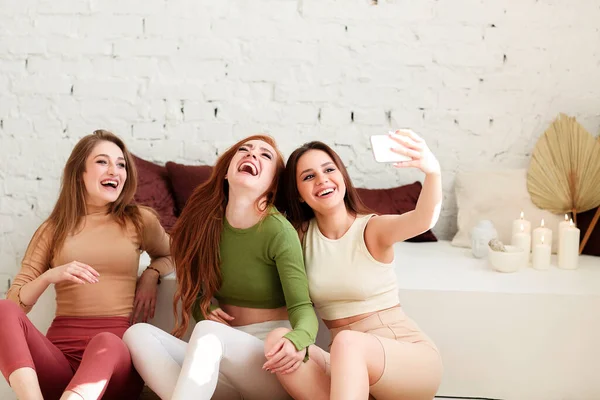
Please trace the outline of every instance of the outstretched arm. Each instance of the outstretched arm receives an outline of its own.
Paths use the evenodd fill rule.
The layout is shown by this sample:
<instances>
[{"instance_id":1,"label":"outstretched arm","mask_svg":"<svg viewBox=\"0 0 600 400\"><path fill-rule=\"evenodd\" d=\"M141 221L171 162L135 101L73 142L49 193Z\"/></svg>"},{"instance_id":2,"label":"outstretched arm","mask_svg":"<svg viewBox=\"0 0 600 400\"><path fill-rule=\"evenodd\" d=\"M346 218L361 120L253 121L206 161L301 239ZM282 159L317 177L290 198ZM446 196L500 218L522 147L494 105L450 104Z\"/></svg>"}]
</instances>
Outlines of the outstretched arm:
<instances>
[{"instance_id":1,"label":"outstretched arm","mask_svg":"<svg viewBox=\"0 0 600 400\"><path fill-rule=\"evenodd\" d=\"M394 243L403 241L418 235L432 228L436 223L439 217L442 201L442 195L441 172L439 163L422 138L410 130L397 131L392 137L399 145L393 151L411 157L411 160L394 164L398 168L404 168L413 167L418 168L425 173L425 177L420 195L414 210L398 215L383 215L372 218L365 232L365 238L368 243L374 243L378 248L383 249L391 247Z\"/></svg>"}]
</instances>

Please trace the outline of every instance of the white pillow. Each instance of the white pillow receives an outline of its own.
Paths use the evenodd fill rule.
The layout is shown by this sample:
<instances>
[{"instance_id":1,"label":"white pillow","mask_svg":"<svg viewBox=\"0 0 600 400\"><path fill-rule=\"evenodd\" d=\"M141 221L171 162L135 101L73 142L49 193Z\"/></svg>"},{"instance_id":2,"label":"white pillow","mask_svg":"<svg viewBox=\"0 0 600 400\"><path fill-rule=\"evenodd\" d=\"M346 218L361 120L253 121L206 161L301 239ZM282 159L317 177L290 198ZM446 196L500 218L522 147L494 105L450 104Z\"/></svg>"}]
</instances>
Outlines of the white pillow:
<instances>
[{"instance_id":1,"label":"white pillow","mask_svg":"<svg viewBox=\"0 0 600 400\"><path fill-rule=\"evenodd\" d=\"M558 224L564 219L564 215L556 215L536 207L532 202L526 186L526 178L527 170L522 169L469 172L457 172L455 183L455 190L458 212L457 219L458 231L451 242L453 246L471 248L470 233L473 227L481 220L486 219L492 221L498 233L499 239L505 244L511 244L512 226L514 220L519 218L522 210L524 214L524 219L530 221L532 230L539 226L542 218L546 228L552 229L552 252L556 253L558 245Z\"/></svg>"}]
</instances>

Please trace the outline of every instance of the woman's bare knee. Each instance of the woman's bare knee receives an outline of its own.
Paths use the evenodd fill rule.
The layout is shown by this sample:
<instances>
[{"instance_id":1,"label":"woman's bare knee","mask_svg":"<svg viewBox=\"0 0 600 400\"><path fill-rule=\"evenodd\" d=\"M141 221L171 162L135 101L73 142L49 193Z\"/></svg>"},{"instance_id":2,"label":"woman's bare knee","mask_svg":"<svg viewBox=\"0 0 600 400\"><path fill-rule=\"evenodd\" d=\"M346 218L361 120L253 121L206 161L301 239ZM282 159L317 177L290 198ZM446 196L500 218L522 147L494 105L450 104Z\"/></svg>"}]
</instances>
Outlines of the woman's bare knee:
<instances>
[{"instance_id":1,"label":"woman's bare knee","mask_svg":"<svg viewBox=\"0 0 600 400\"><path fill-rule=\"evenodd\" d=\"M292 330L282 327L275 329L269 333L265 339L264 344L264 350L265 356L279 340Z\"/></svg>"},{"instance_id":2,"label":"woman's bare knee","mask_svg":"<svg viewBox=\"0 0 600 400\"><path fill-rule=\"evenodd\" d=\"M331 346L331 352L332 356L337 353L343 354L349 351L355 351L360 348L362 339L364 333L347 330L345 330L338 333L335 337Z\"/></svg>"}]
</instances>

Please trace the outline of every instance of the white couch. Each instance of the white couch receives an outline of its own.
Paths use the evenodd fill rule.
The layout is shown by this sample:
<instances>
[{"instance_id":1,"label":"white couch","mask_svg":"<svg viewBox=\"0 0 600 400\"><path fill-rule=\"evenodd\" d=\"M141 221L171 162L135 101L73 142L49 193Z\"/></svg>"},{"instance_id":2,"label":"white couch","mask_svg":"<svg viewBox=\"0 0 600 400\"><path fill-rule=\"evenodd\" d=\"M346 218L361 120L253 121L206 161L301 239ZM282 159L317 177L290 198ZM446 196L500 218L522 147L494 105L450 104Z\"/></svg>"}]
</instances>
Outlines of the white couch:
<instances>
[{"instance_id":1,"label":"white couch","mask_svg":"<svg viewBox=\"0 0 600 400\"><path fill-rule=\"evenodd\" d=\"M501 274L490 269L486 259L473 259L469 249L454 247L447 240L433 243L401 243L396 245L396 270L400 287L400 299L406 311L437 344L444 360L445 371L439 395L512 400L552 400L557 399L600 400L600 380L596 377L600 362L600 258L587 256L580 257L580 269L566 272L555 267L545 271L526 269L510 274ZM151 322L169 332L173 325L172 298L175 285L174 276L169 276L161 283L155 319ZM54 312L53 290L48 290L29 315L42 332L50 325ZM317 343L326 347L329 343L329 334L321 323ZM0 399L14 399L3 381L0 385ZM140 265L148 265L144 257Z\"/></svg>"}]
</instances>

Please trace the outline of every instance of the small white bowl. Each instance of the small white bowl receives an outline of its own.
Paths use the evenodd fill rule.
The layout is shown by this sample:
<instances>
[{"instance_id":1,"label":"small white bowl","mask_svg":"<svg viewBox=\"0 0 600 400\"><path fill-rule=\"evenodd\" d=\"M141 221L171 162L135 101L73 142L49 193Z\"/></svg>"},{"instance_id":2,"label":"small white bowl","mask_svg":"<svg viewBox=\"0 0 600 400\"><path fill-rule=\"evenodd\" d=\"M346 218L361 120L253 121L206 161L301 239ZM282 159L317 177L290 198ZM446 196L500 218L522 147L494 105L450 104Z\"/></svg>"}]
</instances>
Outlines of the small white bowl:
<instances>
[{"instance_id":1,"label":"small white bowl","mask_svg":"<svg viewBox=\"0 0 600 400\"><path fill-rule=\"evenodd\" d=\"M507 252L495 251L491 248L489 248L488 259L491 266L496 271L509 273L511 272L515 272L525 264L525 251L519 247L509 245L505 245Z\"/></svg>"}]
</instances>

